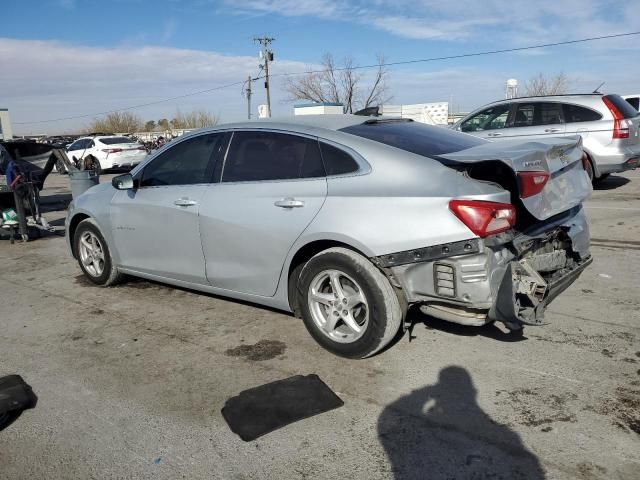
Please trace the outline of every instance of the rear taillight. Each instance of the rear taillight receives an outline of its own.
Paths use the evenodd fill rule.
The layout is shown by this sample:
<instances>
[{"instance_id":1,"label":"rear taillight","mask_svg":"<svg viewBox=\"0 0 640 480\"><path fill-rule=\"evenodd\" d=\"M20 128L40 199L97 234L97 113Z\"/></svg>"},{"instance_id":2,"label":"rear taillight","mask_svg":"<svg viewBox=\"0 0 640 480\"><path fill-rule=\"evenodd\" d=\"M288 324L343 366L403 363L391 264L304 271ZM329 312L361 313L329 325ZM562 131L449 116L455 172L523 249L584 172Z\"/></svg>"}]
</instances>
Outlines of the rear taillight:
<instances>
[{"instance_id":1,"label":"rear taillight","mask_svg":"<svg viewBox=\"0 0 640 480\"><path fill-rule=\"evenodd\" d=\"M622 114L618 109L607 97L601 98L610 111L614 119L613 134L612 139L624 139L629 138L629 126L627 122Z\"/></svg>"},{"instance_id":2,"label":"rear taillight","mask_svg":"<svg viewBox=\"0 0 640 480\"><path fill-rule=\"evenodd\" d=\"M549 173L541 171L524 171L517 174L519 182L520 194L520 198L528 198L541 192L549 179Z\"/></svg>"},{"instance_id":3,"label":"rear taillight","mask_svg":"<svg viewBox=\"0 0 640 480\"><path fill-rule=\"evenodd\" d=\"M584 170L588 172L590 171L590 165L589 160L587 154L583 152L582 157L582 165Z\"/></svg>"},{"instance_id":4,"label":"rear taillight","mask_svg":"<svg viewBox=\"0 0 640 480\"><path fill-rule=\"evenodd\" d=\"M473 233L480 237L484 237L506 231L515 225L516 217L516 212L514 207L510 204L492 202L475 200L452 200L448 203L450 209Z\"/></svg>"},{"instance_id":5,"label":"rear taillight","mask_svg":"<svg viewBox=\"0 0 640 480\"><path fill-rule=\"evenodd\" d=\"M122 149L118 148L109 148L107 149L102 149L102 151L109 154L113 153L117 153L122 151Z\"/></svg>"}]
</instances>

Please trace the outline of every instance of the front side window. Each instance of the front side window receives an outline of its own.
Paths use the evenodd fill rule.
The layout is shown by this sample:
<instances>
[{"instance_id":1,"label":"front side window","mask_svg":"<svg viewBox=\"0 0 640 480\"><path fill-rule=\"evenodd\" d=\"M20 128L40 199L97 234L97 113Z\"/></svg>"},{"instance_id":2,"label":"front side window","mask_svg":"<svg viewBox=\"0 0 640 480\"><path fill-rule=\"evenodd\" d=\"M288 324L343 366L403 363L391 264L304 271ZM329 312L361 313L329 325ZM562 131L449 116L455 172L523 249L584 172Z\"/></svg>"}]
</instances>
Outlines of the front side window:
<instances>
[{"instance_id":1,"label":"front side window","mask_svg":"<svg viewBox=\"0 0 640 480\"><path fill-rule=\"evenodd\" d=\"M317 140L290 134L271 132L249 131L234 132L221 177L223 182L233 182L275 180L285 180L306 178L323 177L325 173Z\"/></svg>"},{"instance_id":2,"label":"front side window","mask_svg":"<svg viewBox=\"0 0 640 480\"><path fill-rule=\"evenodd\" d=\"M509 104L503 104L486 109L475 115L461 124L461 131L466 132L471 132L489 130L500 129L505 127L507 121L509 110Z\"/></svg>"},{"instance_id":3,"label":"front side window","mask_svg":"<svg viewBox=\"0 0 640 480\"><path fill-rule=\"evenodd\" d=\"M226 145L224 133L212 133L198 136L181 141L172 146L156 158L144 169L141 183L141 187L198 184L211 182L213 173L214 162L223 152Z\"/></svg>"}]
</instances>

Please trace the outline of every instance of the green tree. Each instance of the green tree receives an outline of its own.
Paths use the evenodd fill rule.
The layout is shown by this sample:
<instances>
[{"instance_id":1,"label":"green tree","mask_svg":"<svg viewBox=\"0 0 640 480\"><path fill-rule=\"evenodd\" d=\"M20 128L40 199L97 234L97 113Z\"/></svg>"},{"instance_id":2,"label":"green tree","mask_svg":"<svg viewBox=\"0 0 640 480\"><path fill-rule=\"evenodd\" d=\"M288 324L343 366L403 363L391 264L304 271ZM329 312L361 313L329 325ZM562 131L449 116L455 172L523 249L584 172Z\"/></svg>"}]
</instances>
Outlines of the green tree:
<instances>
[{"instance_id":1,"label":"green tree","mask_svg":"<svg viewBox=\"0 0 640 480\"><path fill-rule=\"evenodd\" d=\"M145 131L153 131L156 127L156 123L154 120L150 120L145 123Z\"/></svg>"}]
</instances>

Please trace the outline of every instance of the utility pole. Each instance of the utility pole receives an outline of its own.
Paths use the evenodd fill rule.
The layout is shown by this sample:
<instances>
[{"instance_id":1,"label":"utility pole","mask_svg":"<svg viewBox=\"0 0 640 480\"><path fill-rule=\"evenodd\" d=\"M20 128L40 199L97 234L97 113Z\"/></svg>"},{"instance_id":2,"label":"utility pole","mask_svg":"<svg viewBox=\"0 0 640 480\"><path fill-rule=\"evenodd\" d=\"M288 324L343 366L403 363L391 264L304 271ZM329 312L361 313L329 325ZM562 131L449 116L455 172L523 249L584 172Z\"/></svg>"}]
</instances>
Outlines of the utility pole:
<instances>
[{"instance_id":1,"label":"utility pole","mask_svg":"<svg viewBox=\"0 0 640 480\"><path fill-rule=\"evenodd\" d=\"M271 117L270 83L269 85L269 62L273 61L274 57L273 52L269 48L270 43L276 39L274 38L264 36L262 37L255 37L253 41L261 45L260 57L264 62L264 64L260 64L260 68L264 70L265 74L265 85L267 101L268 116Z\"/></svg>"},{"instance_id":2,"label":"utility pole","mask_svg":"<svg viewBox=\"0 0 640 480\"><path fill-rule=\"evenodd\" d=\"M247 108L248 118L250 121L251 117L251 105L252 85L252 79L251 75L248 76L246 92L247 100Z\"/></svg>"}]
</instances>

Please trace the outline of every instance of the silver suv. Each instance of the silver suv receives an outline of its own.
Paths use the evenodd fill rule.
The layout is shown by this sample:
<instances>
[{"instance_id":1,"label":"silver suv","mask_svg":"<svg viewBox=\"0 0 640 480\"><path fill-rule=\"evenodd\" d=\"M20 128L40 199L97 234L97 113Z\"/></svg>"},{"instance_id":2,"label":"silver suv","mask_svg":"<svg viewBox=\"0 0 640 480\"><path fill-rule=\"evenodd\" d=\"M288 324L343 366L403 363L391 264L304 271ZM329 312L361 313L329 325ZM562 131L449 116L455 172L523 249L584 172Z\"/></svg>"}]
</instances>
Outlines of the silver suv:
<instances>
[{"instance_id":1,"label":"silver suv","mask_svg":"<svg viewBox=\"0 0 640 480\"><path fill-rule=\"evenodd\" d=\"M583 148L589 159L589 174L593 181L604 180L609 174L637 168L640 163L640 113L617 94L576 94L550 96L522 97L495 102L474 111L454 125L454 129L487 139L510 139L535 140L550 137L580 135L583 141Z\"/></svg>"}]
</instances>

